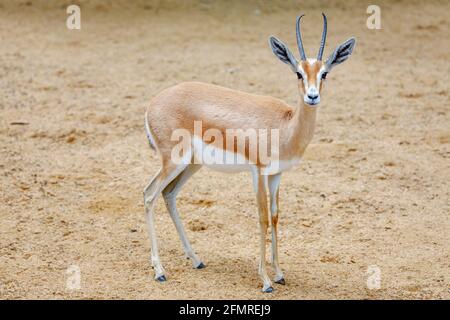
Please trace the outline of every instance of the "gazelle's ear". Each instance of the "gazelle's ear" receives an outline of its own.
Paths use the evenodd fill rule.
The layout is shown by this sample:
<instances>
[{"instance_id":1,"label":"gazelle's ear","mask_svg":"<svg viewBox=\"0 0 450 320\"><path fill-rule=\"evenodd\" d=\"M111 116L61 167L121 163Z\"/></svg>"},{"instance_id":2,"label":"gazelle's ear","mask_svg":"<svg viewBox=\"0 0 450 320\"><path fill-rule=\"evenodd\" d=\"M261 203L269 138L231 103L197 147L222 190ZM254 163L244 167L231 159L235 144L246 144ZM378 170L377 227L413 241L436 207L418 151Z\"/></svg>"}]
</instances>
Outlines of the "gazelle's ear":
<instances>
[{"instance_id":1,"label":"gazelle's ear","mask_svg":"<svg viewBox=\"0 0 450 320\"><path fill-rule=\"evenodd\" d=\"M337 47L333 53L328 59L326 62L327 69L330 70L337 65L345 61L349 58L352 53L353 50L356 43L356 39L352 37L341 44Z\"/></svg>"},{"instance_id":2,"label":"gazelle's ear","mask_svg":"<svg viewBox=\"0 0 450 320\"><path fill-rule=\"evenodd\" d=\"M269 39L269 43L273 53L283 62L289 65L294 73L298 73L297 65L298 67L298 62L294 56L285 44L274 36L270 36Z\"/></svg>"}]
</instances>

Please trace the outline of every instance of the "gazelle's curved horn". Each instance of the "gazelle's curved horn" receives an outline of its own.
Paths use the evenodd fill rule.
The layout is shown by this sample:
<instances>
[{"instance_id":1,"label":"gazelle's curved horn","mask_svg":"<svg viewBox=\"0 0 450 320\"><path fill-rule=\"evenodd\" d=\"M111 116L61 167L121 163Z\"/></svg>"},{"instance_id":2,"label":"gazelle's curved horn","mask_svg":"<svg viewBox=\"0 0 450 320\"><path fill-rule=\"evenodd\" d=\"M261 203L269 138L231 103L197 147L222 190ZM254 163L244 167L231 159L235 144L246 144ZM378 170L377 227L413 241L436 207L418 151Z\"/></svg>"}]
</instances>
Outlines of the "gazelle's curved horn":
<instances>
[{"instance_id":1,"label":"gazelle's curved horn","mask_svg":"<svg viewBox=\"0 0 450 320\"><path fill-rule=\"evenodd\" d=\"M324 49L326 40L327 32L327 19L325 14L323 13L322 12L323 20L323 30L322 37L321 41L317 58L318 61L321 61L322 59Z\"/></svg>"},{"instance_id":2,"label":"gazelle's curved horn","mask_svg":"<svg viewBox=\"0 0 450 320\"><path fill-rule=\"evenodd\" d=\"M304 15L304 14L302 15L297 17L296 24L296 29L297 43L299 51L300 56L302 61L306 61L306 57L302 41L301 33L300 28L300 20Z\"/></svg>"}]
</instances>

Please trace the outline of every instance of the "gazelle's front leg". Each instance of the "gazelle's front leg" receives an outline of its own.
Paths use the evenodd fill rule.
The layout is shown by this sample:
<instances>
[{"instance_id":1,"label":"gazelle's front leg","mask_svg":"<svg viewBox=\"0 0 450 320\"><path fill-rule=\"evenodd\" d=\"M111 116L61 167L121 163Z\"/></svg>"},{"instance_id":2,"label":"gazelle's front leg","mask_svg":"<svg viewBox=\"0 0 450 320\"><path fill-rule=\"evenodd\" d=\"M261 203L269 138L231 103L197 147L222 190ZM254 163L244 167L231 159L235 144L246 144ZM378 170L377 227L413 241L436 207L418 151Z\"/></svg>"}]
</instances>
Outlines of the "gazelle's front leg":
<instances>
[{"instance_id":1,"label":"gazelle's front leg","mask_svg":"<svg viewBox=\"0 0 450 320\"><path fill-rule=\"evenodd\" d=\"M272 239L271 243L272 247L272 264L276 275L274 281L279 284L285 284L283 273L280 268L278 260L278 242L277 244L278 236L277 232L278 230L277 226L278 222L278 213L279 209L278 205L279 201L279 188L281 176L280 173L268 177L268 181L270 197L271 224L271 231Z\"/></svg>"},{"instance_id":2,"label":"gazelle's front leg","mask_svg":"<svg viewBox=\"0 0 450 320\"><path fill-rule=\"evenodd\" d=\"M259 214L260 232L260 252L259 273L260 277L263 282L263 292L272 292L273 290L270 278L268 277L266 269L266 236L269 222L268 218L267 195L265 187L265 180L268 176L261 175L261 172L260 168L254 168L253 173L254 185L256 190L256 194Z\"/></svg>"}]
</instances>

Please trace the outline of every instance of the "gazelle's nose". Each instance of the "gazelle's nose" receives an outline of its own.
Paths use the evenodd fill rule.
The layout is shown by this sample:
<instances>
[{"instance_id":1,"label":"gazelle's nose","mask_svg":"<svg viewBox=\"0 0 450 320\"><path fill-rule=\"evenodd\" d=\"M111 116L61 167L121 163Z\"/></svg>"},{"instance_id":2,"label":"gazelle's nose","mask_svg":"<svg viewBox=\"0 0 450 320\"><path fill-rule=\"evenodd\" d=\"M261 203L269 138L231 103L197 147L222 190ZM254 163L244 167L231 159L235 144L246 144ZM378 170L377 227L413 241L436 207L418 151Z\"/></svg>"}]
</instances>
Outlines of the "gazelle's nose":
<instances>
[{"instance_id":1,"label":"gazelle's nose","mask_svg":"<svg viewBox=\"0 0 450 320\"><path fill-rule=\"evenodd\" d=\"M318 98L319 97L319 93L317 89L314 87L310 87L308 91L307 90L307 95L309 99L314 100Z\"/></svg>"},{"instance_id":2,"label":"gazelle's nose","mask_svg":"<svg viewBox=\"0 0 450 320\"><path fill-rule=\"evenodd\" d=\"M314 100L318 98L318 96L319 96L317 92L312 92L314 93L308 93L308 98L312 100Z\"/></svg>"}]
</instances>

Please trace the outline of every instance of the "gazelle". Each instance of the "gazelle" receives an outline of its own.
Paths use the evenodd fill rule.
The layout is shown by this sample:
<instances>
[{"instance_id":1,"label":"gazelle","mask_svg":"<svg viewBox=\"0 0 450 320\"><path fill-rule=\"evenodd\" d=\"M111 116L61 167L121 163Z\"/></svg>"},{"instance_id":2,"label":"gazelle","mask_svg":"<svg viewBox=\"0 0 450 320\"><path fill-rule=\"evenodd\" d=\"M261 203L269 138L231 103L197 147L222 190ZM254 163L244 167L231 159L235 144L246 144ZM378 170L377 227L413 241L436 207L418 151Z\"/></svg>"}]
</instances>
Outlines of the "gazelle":
<instances>
[{"instance_id":1,"label":"gazelle","mask_svg":"<svg viewBox=\"0 0 450 320\"><path fill-rule=\"evenodd\" d=\"M195 135L194 122L201 121L205 129L213 128L223 133L228 129L260 129L279 130L276 165L259 162L259 158L250 159L251 149L262 146L245 146L242 151L232 147L225 147L220 151L248 160L246 165L238 165L234 162L221 165L208 165L214 169L230 172L246 170L251 171L255 188L259 214L260 234L260 248L259 275L263 283L262 292L273 292L272 284L266 270L266 236L269 225L269 218L266 187L268 187L270 201L272 262L275 273L274 281L279 284L285 284L283 273L279 266L277 247L277 233L279 189L281 173L290 169L299 161L313 136L315 125L317 106L321 100L320 95L326 75L336 66L349 58L355 45L355 39L351 38L339 45L325 62L322 59L327 32L327 17L323 14L323 32L317 59L307 59L303 46L300 28L300 21L303 15L297 18L296 25L297 42L301 60L298 62L286 45L274 36L269 37L269 44L276 57L288 65L298 78L298 88L301 98L298 107L292 107L280 100L272 97L255 95L209 84L194 82L182 83L164 90L152 99L145 116L146 131L151 147L159 153L162 163L161 169L144 190L144 202L151 245L151 262L155 271L155 280L166 281L166 275L159 257L153 212L156 200L161 194L181 240L186 256L191 259L194 268L200 269L206 267L191 246L179 216L176 205L176 196L186 182L203 165L193 161L200 156L196 147L209 145L201 136ZM185 154L185 159L181 163L173 161L173 150L178 143L171 138L174 131L181 128L188 132L193 142Z\"/></svg>"}]
</instances>

